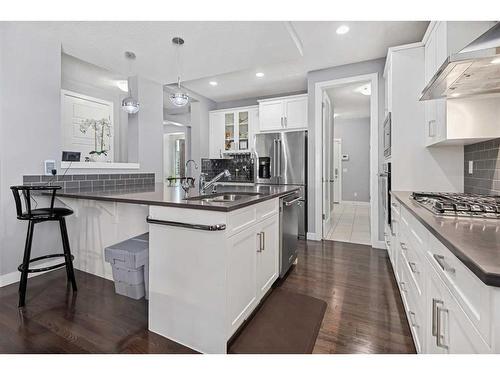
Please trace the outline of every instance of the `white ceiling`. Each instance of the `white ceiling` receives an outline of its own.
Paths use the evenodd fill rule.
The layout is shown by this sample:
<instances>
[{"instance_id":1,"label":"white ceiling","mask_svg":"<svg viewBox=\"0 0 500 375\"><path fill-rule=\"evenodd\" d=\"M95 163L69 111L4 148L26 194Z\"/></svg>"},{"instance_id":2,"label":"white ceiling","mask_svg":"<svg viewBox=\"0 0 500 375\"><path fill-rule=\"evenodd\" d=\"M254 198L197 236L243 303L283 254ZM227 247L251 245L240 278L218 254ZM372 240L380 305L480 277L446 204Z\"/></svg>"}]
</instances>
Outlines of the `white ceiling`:
<instances>
[{"instance_id":1,"label":"white ceiling","mask_svg":"<svg viewBox=\"0 0 500 375\"><path fill-rule=\"evenodd\" d=\"M216 101L262 96L278 93L305 90L307 71L377 58L385 56L388 47L421 40L428 22L343 22L350 26L350 33L341 36L334 33L340 22L290 22L303 45L304 56L301 56L287 28L287 23L282 21L235 22L185 21L135 22L25 22L23 26L61 41L63 50L71 55L99 66L125 75L136 74L164 84L170 84L176 81L177 73L175 61L176 49L170 40L176 35L186 39L180 54L181 76L187 88ZM135 52L138 57L131 68L123 54L128 50ZM263 70L267 75L257 83L255 75L256 70ZM208 85L208 80L214 78L220 82L215 88Z\"/></svg>"},{"instance_id":2,"label":"white ceiling","mask_svg":"<svg viewBox=\"0 0 500 375\"><path fill-rule=\"evenodd\" d=\"M306 76L309 71L368 60L385 57L388 47L421 41L429 22L357 22L291 22L303 46L303 56L296 50L295 58L287 60L285 54L281 62L266 65L252 64L251 68L220 75L215 74L196 80L183 83L186 87L217 102L306 90ZM348 24L351 30L345 35L336 35L336 28L342 24ZM265 77L259 79L254 76L257 71L265 72ZM218 81L218 85L214 87L207 83L212 80ZM283 42L291 39L290 33L283 38ZM281 44L276 44L276 49L281 50Z\"/></svg>"},{"instance_id":3,"label":"white ceiling","mask_svg":"<svg viewBox=\"0 0 500 375\"><path fill-rule=\"evenodd\" d=\"M370 85L368 81L367 83L359 83L342 86L338 86L327 90L326 91L332 103L334 113L337 114L336 120L360 118L365 118L370 116L370 95L364 95L359 92L362 88Z\"/></svg>"}]
</instances>

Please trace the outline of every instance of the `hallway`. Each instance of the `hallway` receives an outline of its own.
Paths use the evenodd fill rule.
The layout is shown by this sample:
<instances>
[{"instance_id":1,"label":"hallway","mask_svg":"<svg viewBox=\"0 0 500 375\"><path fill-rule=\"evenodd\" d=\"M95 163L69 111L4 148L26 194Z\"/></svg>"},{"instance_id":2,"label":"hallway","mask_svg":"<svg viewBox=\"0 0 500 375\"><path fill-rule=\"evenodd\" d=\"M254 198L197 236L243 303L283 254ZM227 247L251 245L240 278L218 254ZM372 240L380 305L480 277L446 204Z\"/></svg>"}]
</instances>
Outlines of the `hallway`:
<instances>
[{"instance_id":1,"label":"hallway","mask_svg":"<svg viewBox=\"0 0 500 375\"><path fill-rule=\"evenodd\" d=\"M329 240L354 243L358 244L371 245L370 230L370 207L368 203L364 202L344 202L334 205L332 218L333 222L332 228L325 238L325 239Z\"/></svg>"}]
</instances>

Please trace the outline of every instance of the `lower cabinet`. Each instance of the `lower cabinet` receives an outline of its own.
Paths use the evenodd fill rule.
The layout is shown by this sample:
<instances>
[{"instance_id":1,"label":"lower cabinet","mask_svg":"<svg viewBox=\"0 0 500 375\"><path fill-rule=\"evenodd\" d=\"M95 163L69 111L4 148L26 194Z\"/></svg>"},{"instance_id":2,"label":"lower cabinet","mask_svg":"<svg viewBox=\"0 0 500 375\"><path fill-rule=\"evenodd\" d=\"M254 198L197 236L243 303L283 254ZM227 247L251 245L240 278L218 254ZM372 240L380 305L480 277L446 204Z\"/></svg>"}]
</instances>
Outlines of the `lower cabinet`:
<instances>
[{"instance_id":1,"label":"lower cabinet","mask_svg":"<svg viewBox=\"0 0 500 375\"><path fill-rule=\"evenodd\" d=\"M390 249L388 251L398 285L417 353L435 354L476 353L500 353L498 342L500 338L500 322L493 319L495 306L499 305L500 289L487 286L478 279L403 206L395 206L392 212L393 222L392 233L388 233Z\"/></svg>"},{"instance_id":2,"label":"lower cabinet","mask_svg":"<svg viewBox=\"0 0 500 375\"><path fill-rule=\"evenodd\" d=\"M274 215L230 237L228 241L228 272L227 277L228 293L227 300L230 325L229 330L231 336L251 313L278 277L279 269L279 217Z\"/></svg>"}]
</instances>

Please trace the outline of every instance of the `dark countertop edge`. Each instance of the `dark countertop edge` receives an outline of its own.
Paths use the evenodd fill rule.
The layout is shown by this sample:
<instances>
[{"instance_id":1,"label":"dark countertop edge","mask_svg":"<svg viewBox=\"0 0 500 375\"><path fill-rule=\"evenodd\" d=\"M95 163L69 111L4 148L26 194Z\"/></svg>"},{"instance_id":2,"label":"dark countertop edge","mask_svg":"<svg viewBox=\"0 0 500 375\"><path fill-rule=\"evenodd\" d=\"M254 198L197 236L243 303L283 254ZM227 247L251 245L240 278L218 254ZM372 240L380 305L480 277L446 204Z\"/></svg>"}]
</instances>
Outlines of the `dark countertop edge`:
<instances>
[{"instance_id":1,"label":"dark countertop edge","mask_svg":"<svg viewBox=\"0 0 500 375\"><path fill-rule=\"evenodd\" d=\"M486 285L496 287L500 287L500 274L492 273L486 271L479 266L462 251L458 248L431 225L414 210L412 206L407 204L404 199L398 196L398 194L409 194L408 199L411 199L410 192L391 192L391 196L395 198L406 208L412 213L414 217L442 243L472 272Z\"/></svg>"},{"instance_id":2,"label":"dark countertop edge","mask_svg":"<svg viewBox=\"0 0 500 375\"><path fill-rule=\"evenodd\" d=\"M86 194L74 193L58 192L56 197L63 197L70 198L91 200L112 202L133 204L168 207L202 210L225 212L229 212L266 201L272 199L281 197L297 191L301 188L298 185L296 188L288 190L284 192L267 195L258 196L258 198L248 200L238 204L229 207L219 206L213 206L199 205L183 202L178 203L174 202L152 201L148 200L130 199L123 197L84 195Z\"/></svg>"}]
</instances>

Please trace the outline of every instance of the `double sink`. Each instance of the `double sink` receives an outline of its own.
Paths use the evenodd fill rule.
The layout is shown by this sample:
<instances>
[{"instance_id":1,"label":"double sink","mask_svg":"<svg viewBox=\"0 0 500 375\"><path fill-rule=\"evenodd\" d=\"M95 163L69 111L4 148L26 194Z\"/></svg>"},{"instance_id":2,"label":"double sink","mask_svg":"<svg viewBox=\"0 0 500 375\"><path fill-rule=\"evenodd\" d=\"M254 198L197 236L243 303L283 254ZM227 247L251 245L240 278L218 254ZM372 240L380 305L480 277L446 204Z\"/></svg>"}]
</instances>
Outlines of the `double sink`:
<instances>
[{"instance_id":1,"label":"double sink","mask_svg":"<svg viewBox=\"0 0 500 375\"><path fill-rule=\"evenodd\" d=\"M190 197L185 200L192 201L200 201L210 203L212 202L217 203L229 203L238 201L242 199L248 198L261 195L263 195L259 193L249 192L225 192L223 193L213 194Z\"/></svg>"}]
</instances>

